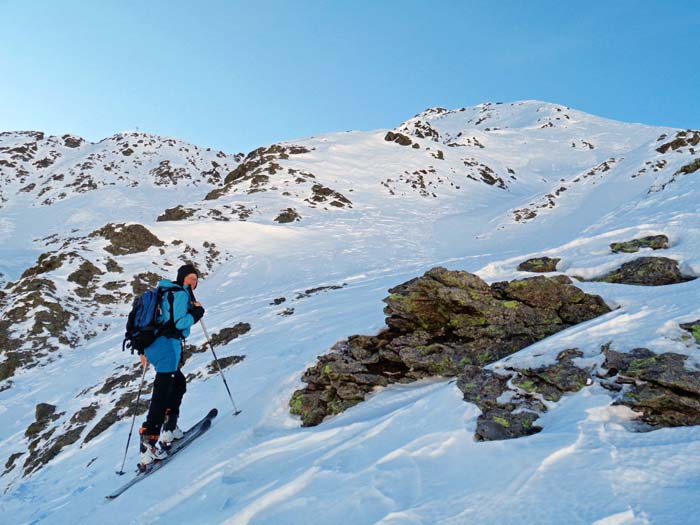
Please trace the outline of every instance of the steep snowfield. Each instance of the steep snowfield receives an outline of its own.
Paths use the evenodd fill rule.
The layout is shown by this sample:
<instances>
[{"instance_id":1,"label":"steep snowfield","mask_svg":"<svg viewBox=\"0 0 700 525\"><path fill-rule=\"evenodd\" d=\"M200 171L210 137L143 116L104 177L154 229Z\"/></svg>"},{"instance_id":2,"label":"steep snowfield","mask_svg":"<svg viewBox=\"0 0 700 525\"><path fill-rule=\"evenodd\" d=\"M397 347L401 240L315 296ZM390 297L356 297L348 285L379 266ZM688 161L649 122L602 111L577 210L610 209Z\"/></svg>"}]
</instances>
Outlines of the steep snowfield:
<instances>
[{"instance_id":1,"label":"steep snowfield","mask_svg":"<svg viewBox=\"0 0 700 525\"><path fill-rule=\"evenodd\" d=\"M103 188L42 206L32 196L17 197L18 186L3 186L2 231L5 280L15 280L45 247L30 240L57 232L62 239L85 234L108 221L139 221L166 244L179 239L193 246L212 241L223 253L197 291L210 333L245 321L252 331L216 351L220 356L245 355L245 360L225 372L241 414L235 418L219 376L189 382L181 424L186 427L214 405L221 411L210 432L170 464L111 503L103 497L126 480L113 474L120 466L131 420L125 418L86 444L71 444L39 471L25 478L18 467L1 478L0 510L6 523L75 523L386 524L667 524L694 523L700 511L700 428L690 427L635 433L630 410L612 404L608 392L596 385L564 398L544 416L542 433L509 441L475 443L473 436L478 408L465 402L453 381L441 379L386 388L360 404L314 428L301 428L286 406L305 369L337 341L353 333L374 334L383 327L386 290L438 265L475 272L489 282L524 277L516 265L531 256L560 256L560 273L592 278L644 254L611 254L608 244L647 235L666 233L672 244L662 255L678 260L686 274L700 276L700 175L676 173L699 157L692 145L655 151L675 138L677 131L606 120L552 104L530 101L508 104L488 104L462 110L429 110L395 128L419 148L384 140L388 130L330 134L289 143L308 151L262 163L269 180L242 177L241 183L188 186L186 190L151 187L145 194L119 189L128 207ZM688 354L697 362L698 346L682 337L678 324L700 318L700 280L662 287L639 287L602 283L577 283L584 291L601 295L615 311L559 333L507 358L509 362L546 363L564 348L577 347L593 360L606 342L623 351L638 347ZM26 450L25 430L34 420L34 405L50 402L68 417L85 402L78 394L122 366L133 367L134 357L118 350L123 330L117 315L105 330L80 348L61 350L61 358L21 372L0 395L0 458ZM218 221L207 213L223 205L253 209L247 220ZM157 250L118 259L129 274L151 266ZM179 204L195 211L183 221L154 222L164 209ZM351 205L330 205L331 199L313 201L315 183L344 196ZM211 354L197 354L186 364L186 373L202 371L211 360ZM292 206L301 220L279 225L274 216ZM304 290L333 284L342 287L304 296ZM201 330L195 328L189 342L202 345ZM212 187L222 189L216 199L202 200ZM137 462L133 438L128 465ZM165 251L175 266L179 253Z\"/></svg>"}]
</instances>

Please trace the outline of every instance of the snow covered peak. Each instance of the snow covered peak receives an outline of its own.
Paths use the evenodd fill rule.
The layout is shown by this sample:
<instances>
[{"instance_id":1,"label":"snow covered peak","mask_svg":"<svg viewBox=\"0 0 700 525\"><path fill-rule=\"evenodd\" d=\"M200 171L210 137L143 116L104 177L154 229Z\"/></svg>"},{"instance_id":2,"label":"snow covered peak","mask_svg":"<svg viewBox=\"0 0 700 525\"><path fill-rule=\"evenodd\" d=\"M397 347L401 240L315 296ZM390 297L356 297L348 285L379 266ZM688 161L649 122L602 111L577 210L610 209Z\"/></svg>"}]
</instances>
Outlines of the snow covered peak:
<instances>
[{"instance_id":1,"label":"snow covered peak","mask_svg":"<svg viewBox=\"0 0 700 525\"><path fill-rule=\"evenodd\" d=\"M612 121L572 109L567 106L535 100L525 100L508 103L484 103L476 106L450 110L440 107L430 108L409 119L395 129L400 132L420 138L425 138L448 145L460 145L462 135L495 132L536 132L554 128L561 134L565 136L587 130L592 132L601 127L609 128L623 126L628 128L636 125Z\"/></svg>"},{"instance_id":2,"label":"snow covered peak","mask_svg":"<svg viewBox=\"0 0 700 525\"><path fill-rule=\"evenodd\" d=\"M236 167L241 156L232 156L220 151L200 148L179 140L135 132L117 134L94 144L74 135L53 136L34 131L0 133L0 204L25 195L29 196L34 206L49 206L59 201L103 187L174 186L218 185L229 171Z\"/></svg>"}]
</instances>

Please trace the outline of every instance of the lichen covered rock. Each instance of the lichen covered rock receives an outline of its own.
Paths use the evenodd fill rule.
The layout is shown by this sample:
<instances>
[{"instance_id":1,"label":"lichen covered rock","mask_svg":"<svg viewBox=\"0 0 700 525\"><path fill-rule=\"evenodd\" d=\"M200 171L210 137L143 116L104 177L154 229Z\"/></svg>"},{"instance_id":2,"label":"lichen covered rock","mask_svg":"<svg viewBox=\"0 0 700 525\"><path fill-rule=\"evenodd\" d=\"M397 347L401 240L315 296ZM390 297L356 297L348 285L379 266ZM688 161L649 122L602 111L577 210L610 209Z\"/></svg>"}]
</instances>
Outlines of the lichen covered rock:
<instances>
[{"instance_id":1,"label":"lichen covered rock","mask_svg":"<svg viewBox=\"0 0 700 525\"><path fill-rule=\"evenodd\" d=\"M374 388L396 383L405 383L432 376L459 376L469 366L479 367L500 359L574 324L594 318L610 311L600 297L586 294L576 287L564 276L549 278L540 276L518 281L488 284L474 274L435 268L424 275L389 290L391 295L386 298L387 329L375 336L356 335L336 344L330 353L320 357L317 364L306 371L301 379L308 385L294 393L290 402L291 412L301 416L303 425L308 426L319 424L326 415L336 414L362 401Z\"/></svg>"},{"instance_id":2,"label":"lichen covered rock","mask_svg":"<svg viewBox=\"0 0 700 525\"><path fill-rule=\"evenodd\" d=\"M621 252L626 253L634 253L643 248L651 248L652 250L667 249L669 241L667 236L663 235L658 235L654 236L649 236L629 241L612 243L611 242L610 247L613 253L617 253Z\"/></svg>"},{"instance_id":3,"label":"lichen covered rock","mask_svg":"<svg viewBox=\"0 0 700 525\"><path fill-rule=\"evenodd\" d=\"M520 263L517 269L520 271L534 272L538 273L555 272L557 264L560 262L561 258L540 257L538 258L532 258Z\"/></svg>"},{"instance_id":4,"label":"lichen covered rock","mask_svg":"<svg viewBox=\"0 0 700 525\"><path fill-rule=\"evenodd\" d=\"M615 403L627 406L639 413L639 419L648 424L651 428L700 425L700 371L690 370L685 367L687 356L674 353L657 354L645 348L635 349L627 353L619 352L606 348L604 365L610 382L617 387L612 390L620 390Z\"/></svg>"},{"instance_id":5,"label":"lichen covered rock","mask_svg":"<svg viewBox=\"0 0 700 525\"><path fill-rule=\"evenodd\" d=\"M477 405L483 411L477 420L475 439L479 441L510 439L533 434L543 429L534 423L541 414L547 411L547 402L558 402L564 394L578 391L591 382L591 369L577 366L573 360L583 355L579 350L569 349L559 353L554 364L537 368L506 368L495 371L473 366L466 367L458 379L458 387L464 394L464 399Z\"/></svg>"},{"instance_id":6,"label":"lichen covered rock","mask_svg":"<svg viewBox=\"0 0 700 525\"><path fill-rule=\"evenodd\" d=\"M680 324L680 328L685 330L691 333L698 344L700 344L700 319L689 323Z\"/></svg>"},{"instance_id":7,"label":"lichen covered rock","mask_svg":"<svg viewBox=\"0 0 700 525\"><path fill-rule=\"evenodd\" d=\"M686 282L695 279L695 277L683 275L678 266L678 262L672 259L661 257L643 257L624 264L620 268L601 277L592 280L593 281L646 286L658 286Z\"/></svg>"}]
</instances>

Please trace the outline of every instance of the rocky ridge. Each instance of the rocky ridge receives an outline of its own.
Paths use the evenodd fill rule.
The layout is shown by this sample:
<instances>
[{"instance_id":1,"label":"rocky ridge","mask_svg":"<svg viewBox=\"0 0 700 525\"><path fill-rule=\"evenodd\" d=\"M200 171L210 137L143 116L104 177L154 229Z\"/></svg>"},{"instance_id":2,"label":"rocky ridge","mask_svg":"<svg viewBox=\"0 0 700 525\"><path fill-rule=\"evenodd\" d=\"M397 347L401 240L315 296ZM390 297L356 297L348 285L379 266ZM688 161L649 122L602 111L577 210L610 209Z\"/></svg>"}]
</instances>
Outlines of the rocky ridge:
<instances>
[{"instance_id":1,"label":"rocky ridge","mask_svg":"<svg viewBox=\"0 0 700 525\"><path fill-rule=\"evenodd\" d=\"M25 195L33 201L33 206L48 206L76 195L110 187L135 188L144 185L159 187L217 187L221 184L225 175L237 166L243 154L229 155L223 152L200 148L182 141L136 132L121 133L93 144L73 135L53 136L39 132L0 132L0 206L15 196Z\"/></svg>"}]
</instances>

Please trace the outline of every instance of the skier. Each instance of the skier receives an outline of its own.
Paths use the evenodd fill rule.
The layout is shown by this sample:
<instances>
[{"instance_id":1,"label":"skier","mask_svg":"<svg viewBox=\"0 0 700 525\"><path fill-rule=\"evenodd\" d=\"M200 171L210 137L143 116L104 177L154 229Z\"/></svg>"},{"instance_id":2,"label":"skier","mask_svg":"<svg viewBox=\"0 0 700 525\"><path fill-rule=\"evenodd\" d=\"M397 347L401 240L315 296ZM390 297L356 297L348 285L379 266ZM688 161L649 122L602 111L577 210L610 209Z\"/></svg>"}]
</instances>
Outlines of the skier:
<instances>
[{"instance_id":1,"label":"skier","mask_svg":"<svg viewBox=\"0 0 700 525\"><path fill-rule=\"evenodd\" d=\"M193 265L187 264L178 269L176 282L165 279L159 282L158 287L164 290L161 301L158 322L168 327L145 351L145 355L141 355L141 362L145 368L150 362L155 366L156 373L151 400L147 417L140 430L140 466L146 466L156 460L164 459L173 441L183 437L183 433L177 424L182 397L186 391L186 380L180 369L184 339L189 335L191 326L198 322L206 311L194 298L192 291L197 288L199 273Z\"/></svg>"}]
</instances>

